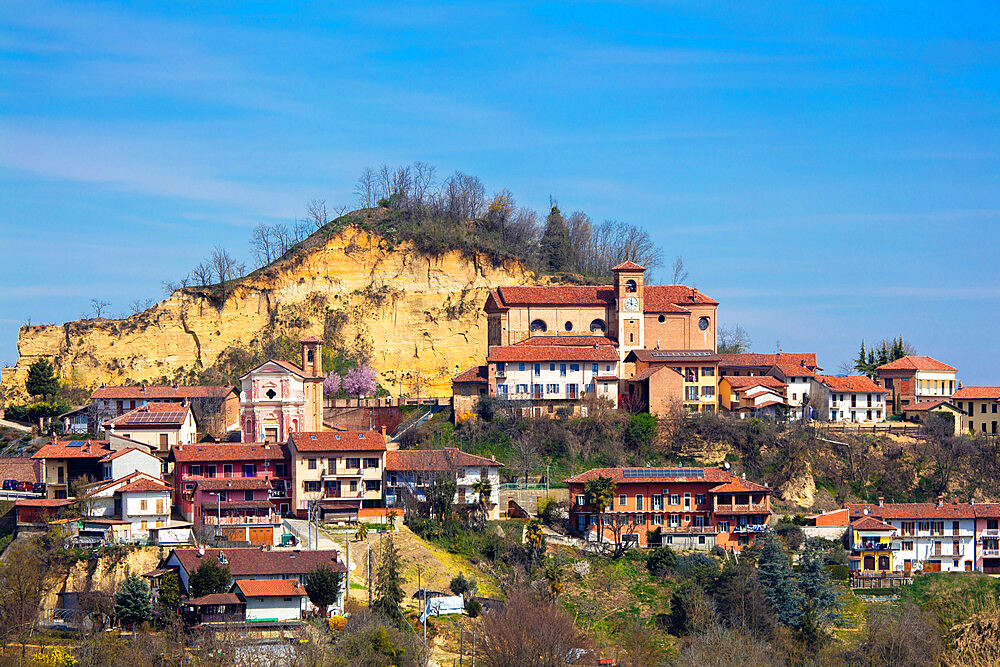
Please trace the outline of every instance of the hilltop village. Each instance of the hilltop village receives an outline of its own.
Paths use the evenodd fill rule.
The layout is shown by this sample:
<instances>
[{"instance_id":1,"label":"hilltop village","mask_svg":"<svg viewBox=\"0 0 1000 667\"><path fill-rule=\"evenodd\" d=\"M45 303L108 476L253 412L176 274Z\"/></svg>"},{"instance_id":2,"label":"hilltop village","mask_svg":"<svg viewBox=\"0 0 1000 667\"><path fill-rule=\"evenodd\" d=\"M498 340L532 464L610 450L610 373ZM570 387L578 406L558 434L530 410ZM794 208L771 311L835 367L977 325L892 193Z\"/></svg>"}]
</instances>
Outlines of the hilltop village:
<instances>
[{"instance_id":1,"label":"hilltop village","mask_svg":"<svg viewBox=\"0 0 1000 667\"><path fill-rule=\"evenodd\" d=\"M716 300L690 286L646 284L644 267L628 260L613 267L608 285L515 285L492 288L485 299L486 337L479 363L451 377L451 396L393 397L358 370L344 376L324 369L324 337L304 334L297 342L298 359L268 358L241 375L238 385L140 384L95 387L86 403L5 442L20 453L0 458L11 558L40 547L33 540L101 558L112 549L153 550L158 555L114 581L106 592L121 608L123 592L148 597L149 609L131 620L157 624L175 617L205 645L237 636L259 642L309 637L318 617L333 625L363 614L358 605L402 618L404 627L421 628L429 615L465 614L489 638L528 582L547 589L548 602L576 605L591 582L586 571L635 562L659 585L662 611L641 621L685 637L684 616L709 593L680 593L686 567L711 578L750 564L767 623L801 632L808 621L815 633L831 638L842 596L856 589L903 590L935 572L1000 574L1000 504L970 498L959 502L945 482L921 502L886 502L885 493L851 486L817 512L803 512L791 493L776 488L747 462L782 438L813 438L836 443L853 438L940 438L946 443L996 436L1000 388L962 386L956 368L927 356L897 354L861 375L828 373L813 352L754 353L719 350ZM606 456L540 456L529 440L542 431L620 423L624 440L640 443L630 465L580 465ZM130 623L128 614L90 609L84 603L88 589L65 582L60 591L39 590L38 609L15 630L24 638L43 627L84 633L96 623ZM770 433L742 456L726 455L710 464L663 449L668 433L707 426L736 434ZM420 555L437 544L478 564L483 596L439 559L406 579L406 605L392 541L405 538ZM607 627L590 625L559 650L579 650L580 660L620 654ZM442 625L436 644L396 637L424 660L457 650ZM740 631L722 599L715 600L720 626ZM451 593L428 590L423 578L450 581ZM676 650L662 638L649 640L658 656ZM505 430L497 441L486 436L497 423ZM820 491L809 473L806 497ZM769 579L756 564L781 570ZM826 601L810 612L809 595ZM351 601L353 587L368 589Z\"/></svg>"}]
</instances>

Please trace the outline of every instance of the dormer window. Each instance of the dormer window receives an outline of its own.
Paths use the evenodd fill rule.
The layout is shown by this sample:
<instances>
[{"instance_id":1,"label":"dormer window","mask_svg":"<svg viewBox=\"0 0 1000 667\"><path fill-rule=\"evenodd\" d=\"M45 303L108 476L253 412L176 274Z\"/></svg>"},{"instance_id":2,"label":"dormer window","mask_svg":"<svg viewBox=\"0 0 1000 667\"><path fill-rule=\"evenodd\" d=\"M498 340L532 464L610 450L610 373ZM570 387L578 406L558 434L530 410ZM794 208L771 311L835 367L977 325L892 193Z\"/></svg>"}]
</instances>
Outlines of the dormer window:
<instances>
[{"instance_id":1,"label":"dormer window","mask_svg":"<svg viewBox=\"0 0 1000 667\"><path fill-rule=\"evenodd\" d=\"M635 293L637 290L637 284L635 280L631 280L625 281L625 291L631 293Z\"/></svg>"}]
</instances>

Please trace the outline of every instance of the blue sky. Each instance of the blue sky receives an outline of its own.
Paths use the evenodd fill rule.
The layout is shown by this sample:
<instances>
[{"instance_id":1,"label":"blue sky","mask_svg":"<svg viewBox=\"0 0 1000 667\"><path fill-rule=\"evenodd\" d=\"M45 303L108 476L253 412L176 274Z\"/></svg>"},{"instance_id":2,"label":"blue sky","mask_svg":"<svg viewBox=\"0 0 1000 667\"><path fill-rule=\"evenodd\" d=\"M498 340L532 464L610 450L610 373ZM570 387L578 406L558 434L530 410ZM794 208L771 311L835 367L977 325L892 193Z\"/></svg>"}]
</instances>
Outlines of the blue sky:
<instances>
[{"instance_id":1,"label":"blue sky","mask_svg":"<svg viewBox=\"0 0 1000 667\"><path fill-rule=\"evenodd\" d=\"M521 204L543 209L552 195L565 210L582 209L596 219L614 218L646 226L670 256L683 255L694 284L721 302L720 321L744 325L758 350L818 351L822 366L833 371L855 354L860 340L903 334L922 352L957 366L966 384L1000 384L1000 277L996 269L1000 215L1000 30L997 3L741 3L707 9L704 3L378 3L253 3L65 4L42 1L0 4L0 244L7 250L0 276L0 363L14 362L18 326L78 318L96 296L121 313L135 300L162 297L161 282L180 277L220 243L246 254L250 228L259 221L291 221L312 197L350 206L355 177L364 166L426 160L446 174L457 169L480 176L491 191L509 186Z\"/></svg>"}]
</instances>

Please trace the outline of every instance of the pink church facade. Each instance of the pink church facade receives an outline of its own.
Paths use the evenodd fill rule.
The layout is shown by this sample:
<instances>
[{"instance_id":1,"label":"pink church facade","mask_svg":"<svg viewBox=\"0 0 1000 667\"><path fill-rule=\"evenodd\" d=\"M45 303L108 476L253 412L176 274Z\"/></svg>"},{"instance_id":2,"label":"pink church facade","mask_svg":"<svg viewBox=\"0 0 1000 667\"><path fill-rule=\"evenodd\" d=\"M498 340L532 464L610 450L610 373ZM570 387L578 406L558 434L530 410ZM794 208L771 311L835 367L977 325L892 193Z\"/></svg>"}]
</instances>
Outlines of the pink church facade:
<instances>
[{"instance_id":1,"label":"pink church facade","mask_svg":"<svg viewBox=\"0 0 1000 667\"><path fill-rule=\"evenodd\" d=\"M302 340L302 365L272 359L255 368L241 378L242 389L240 395L240 419L243 442L286 442L291 433L322 430L323 410L322 404L321 345L320 339L308 338Z\"/></svg>"}]
</instances>

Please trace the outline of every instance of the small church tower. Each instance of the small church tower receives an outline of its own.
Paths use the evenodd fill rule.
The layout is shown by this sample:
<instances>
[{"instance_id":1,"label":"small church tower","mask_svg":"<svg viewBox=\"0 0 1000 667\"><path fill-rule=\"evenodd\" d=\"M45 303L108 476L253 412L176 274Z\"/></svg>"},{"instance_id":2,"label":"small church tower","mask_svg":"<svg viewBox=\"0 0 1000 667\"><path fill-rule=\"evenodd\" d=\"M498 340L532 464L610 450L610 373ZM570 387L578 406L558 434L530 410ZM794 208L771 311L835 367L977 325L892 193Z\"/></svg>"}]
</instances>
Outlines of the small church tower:
<instances>
[{"instance_id":1,"label":"small church tower","mask_svg":"<svg viewBox=\"0 0 1000 667\"><path fill-rule=\"evenodd\" d=\"M644 276L645 268L631 261L627 261L613 268L616 304L618 348L622 364L629 351L644 348Z\"/></svg>"}]
</instances>

